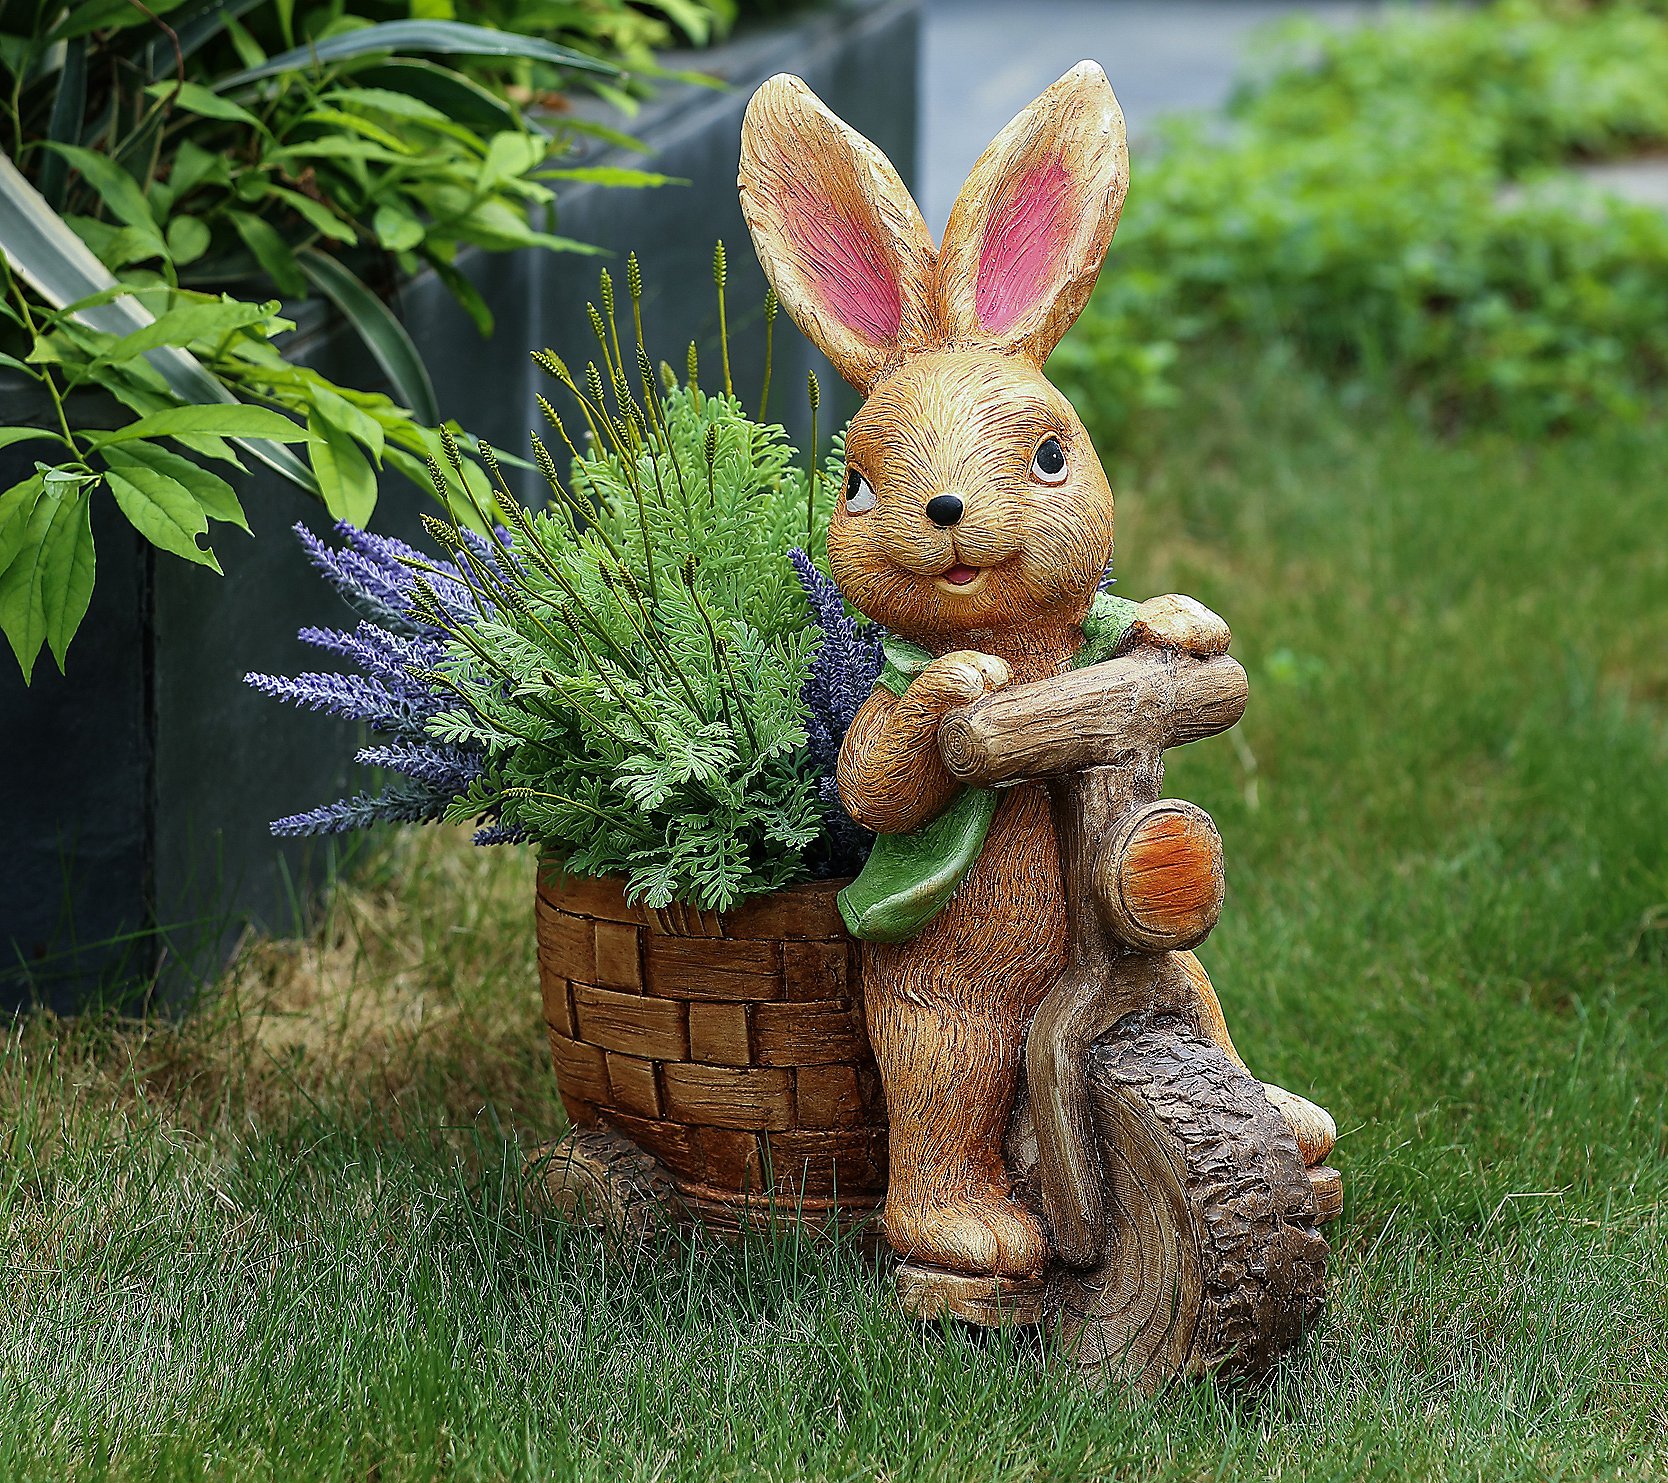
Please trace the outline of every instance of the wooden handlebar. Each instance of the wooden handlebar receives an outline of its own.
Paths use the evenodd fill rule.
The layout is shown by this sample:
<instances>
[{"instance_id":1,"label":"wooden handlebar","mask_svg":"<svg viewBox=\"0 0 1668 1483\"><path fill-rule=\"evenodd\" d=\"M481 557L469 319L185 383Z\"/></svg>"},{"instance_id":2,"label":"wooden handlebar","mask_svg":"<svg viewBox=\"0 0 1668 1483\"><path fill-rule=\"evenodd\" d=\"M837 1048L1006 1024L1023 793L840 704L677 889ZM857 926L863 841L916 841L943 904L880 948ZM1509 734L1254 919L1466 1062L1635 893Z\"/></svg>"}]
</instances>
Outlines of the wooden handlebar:
<instances>
[{"instance_id":1,"label":"wooden handlebar","mask_svg":"<svg viewBox=\"0 0 1668 1483\"><path fill-rule=\"evenodd\" d=\"M1125 656L1055 677L996 691L946 717L939 730L939 751L949 772L963 782L985 785L1037 779L1112 764L1145 752L1154 757L1162 750L1226 731L1240 719L1248 696L1244 669L1228 655L1205 658L1145 646Z\"/></svg>"}]
</instances>

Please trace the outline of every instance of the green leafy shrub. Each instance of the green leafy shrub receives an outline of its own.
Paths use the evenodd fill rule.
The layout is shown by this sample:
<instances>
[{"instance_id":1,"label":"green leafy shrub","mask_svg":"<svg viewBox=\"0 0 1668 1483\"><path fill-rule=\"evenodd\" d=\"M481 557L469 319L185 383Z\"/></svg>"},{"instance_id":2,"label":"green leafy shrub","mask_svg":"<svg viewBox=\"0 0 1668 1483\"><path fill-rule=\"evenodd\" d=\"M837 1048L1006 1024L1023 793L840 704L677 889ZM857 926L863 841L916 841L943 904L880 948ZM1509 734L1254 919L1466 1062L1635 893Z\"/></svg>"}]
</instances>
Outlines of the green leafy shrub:
<instances>
[{"instance_id":1,"label":"green leafy shrub","mask_svg":"<svg viewBox=\"0 0 1668 1483\"><path fill-rule=\"evenodd\" d=\"M546 412L573 461L566 481L542 442L534 452L555 498L548 511L530 515L500 485L497 510L507 527L508 559L485 558L463 534L430 522L476 593L479 618L461 624L443 603L429 601L425 615L452 638L439 681L456 699L428 728L443 743L486 753L484 773L452 807L456 820L496 818L500 826L556 852L577 874L622 874L631 893L658 907L676 899L719 910L746 894L775 889L805 876L807 853L825 833L830 800L817 769L807 764L806 686L818 636L788 551L823 540L844 456L836 445L821 477L812 481L780 426L754 422L731 392L651 380L646 355L622 364L611 335L599 335L606 370L590 367L582 385L548 352L537 358L575 396L591 439L587 452L571 441L555 407Z\"/></svg>"},{"instance_id":2,"label":"green leafy shrub","mask_svg":"<svg viewBox=\"0 0 1668 1483\"><path fill-rule=\"evenodd\" d=\"M108 493L140 534L171 554L218 569L213 550L200 543L214 520L249 525L217 462L237 473L250 455L321 496L331 515L363 524L377 499L380 469L390 466L427 486L425 460L440 454L433 386L408 333L368 283L432 266L487 333L491 316L455 263L460 249L578 248L547 229L557 182L599 173L560 165L566 141L437 56L497 54L617 78L618 66L545 41L441 20L371 22L338 1L306 11L196 0L159 0L151 7L78 0L64 7L0 5L0 51L14 80L0 107L12 158L0 159L0 249L6 270L0 314L0 364L32 380L50 414L42 424L0 427L0 445L41 443L36 470L0 495L0 622L27 681L44 644L61 667L96 580L90 501ZM326 297L346 316L380 366L392 396L364 393L287 362L273 341L292 326L271 295ZM653 184L661 177L614 169L608 183ZM108 426L111 405L133 419ZM283 444L302 444L305 463Z\"/></svg>"},{"instance_id":3,"label":"green leafy shrub","mask_svg":"<svg viewBox=\"0 0 1668 1483\"><path fill-rule=\"evenodd\" d=\"M1595 158L1632 152L1668 141L1668 33L1658 17L1631 3L1574 13L1533 0L1498 0L1495 4L1403 12L1359 30L1341 32L1305 18L1281 27L1279 60L1270 80L1244 90L1235 111L1261 133L1311 135L1357 129L1361 118L1393 101L1462 118L1471 137L1488 152L1498 173L1511 177L1576 156Z\"/></svg>"},{"instance_id":4,"label":"green leafy shrub","mask_svg":"<svg viewBox=\"0 0 1668 1483\"><path fill-rule=\"evenodd\" d=\"M1241 96L1226 138L1185 123L1169 130L1156 160L1138 171L1109 263L1083 324L1056 352L1054 371L1113 430L1169 392L1165 368L1180 346L1223 338L1290 347L1341 381L1392 388L1442 421L1494 421L1531 433L1601 417L1636 417L1654 401L1668 372L1668 222L1659 213L1558 185L1541 168L1575 153L1600 154L1668 138L1668 30L1627 6L1579 17L1514 3L1472 11L1417 13L1345 35L1299 33L1318 61L1284 64Z\"/></svg>"}]
</instances>

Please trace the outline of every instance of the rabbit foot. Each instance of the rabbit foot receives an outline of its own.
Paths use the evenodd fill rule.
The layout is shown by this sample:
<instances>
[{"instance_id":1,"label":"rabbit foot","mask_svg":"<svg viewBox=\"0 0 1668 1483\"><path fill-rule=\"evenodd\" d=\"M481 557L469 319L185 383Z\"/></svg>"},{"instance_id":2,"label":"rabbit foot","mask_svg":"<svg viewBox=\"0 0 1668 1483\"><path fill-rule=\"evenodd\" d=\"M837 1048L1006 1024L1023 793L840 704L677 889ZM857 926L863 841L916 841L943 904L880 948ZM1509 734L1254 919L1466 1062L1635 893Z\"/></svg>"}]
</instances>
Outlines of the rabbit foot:
<instances>
[{"instance_id":1,"label":"rabbit foot","mask_svg":"<svg viewBox=\"0 0 1668 1483\"><path fill-rule=\"evenodd\" d=\"M905 1205L889 1201L883 1220L889 1245L908 1261L972 1274L1029 1277L1040 1273L1049 1255L1049 1246L1039 1221L1029 1209L1010 1197L997 1195L985 1200L964 1199L940 1204L922 1200Z\"/></svg>"},{"instance_id":2,"label":"rabbit foot","mask_svg":"<svg viewBox=\"0 0 1668 1483\"><path fill-rule=\"evenodd\" d=\"M1263 1083L1263 1088L1270 1102L1283 1116L1291 1128L1306 1166L1313 1166L1323 1162L1334 1146L1337 1135L1334 1119L1322 1108L1304 1098L1272 1084Z\"/></svg>"}]
</instances>

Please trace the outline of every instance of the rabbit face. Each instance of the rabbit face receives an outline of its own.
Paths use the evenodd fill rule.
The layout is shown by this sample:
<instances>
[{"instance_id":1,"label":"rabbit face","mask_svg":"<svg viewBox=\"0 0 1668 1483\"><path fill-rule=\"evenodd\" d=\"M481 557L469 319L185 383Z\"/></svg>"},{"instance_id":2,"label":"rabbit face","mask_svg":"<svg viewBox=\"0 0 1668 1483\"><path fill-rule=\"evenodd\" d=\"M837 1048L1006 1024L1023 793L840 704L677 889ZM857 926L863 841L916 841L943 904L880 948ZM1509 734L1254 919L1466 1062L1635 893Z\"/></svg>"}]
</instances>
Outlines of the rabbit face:
<instances>
[{"instance_id":1,"label":"rabbit face","mask_svg":"<svg viewBox=\"0 0 1668 1483\"><path fill-rule=\"evenodd\" d=\"M1088 299L1114 230L1129 176L1122 116L1102 69L1088 61L1072 69L1010 123L977 160L951 212L942 245L936 247L912 197L882 153L827 110L799 79L781 74L758 88L742 130L740 200L762 264L785 309L867 400L850 428L848 481L829 530L829 559L836 581L855 607L899 633L925 641L1031 625L1070 625L1086 613L1112 550L1112 498L1083 426L1041 367Z\"/></svg>"},{"instance_id":2,"label":"rabbit face","mask_svg":"<svg viewBox=\"0 0 1668 1483\"><path fill-rule=\"evenodd\" d=\"M1068 401L1025 359L983 351L941 351L914 355L872 392L847 433L847 480L831 524L827 549L834 579L856 608L899 634L922 642L973 631L1081 621L1112 552L1113 497L1086 433Z\"/></svg>"}]
</instances>

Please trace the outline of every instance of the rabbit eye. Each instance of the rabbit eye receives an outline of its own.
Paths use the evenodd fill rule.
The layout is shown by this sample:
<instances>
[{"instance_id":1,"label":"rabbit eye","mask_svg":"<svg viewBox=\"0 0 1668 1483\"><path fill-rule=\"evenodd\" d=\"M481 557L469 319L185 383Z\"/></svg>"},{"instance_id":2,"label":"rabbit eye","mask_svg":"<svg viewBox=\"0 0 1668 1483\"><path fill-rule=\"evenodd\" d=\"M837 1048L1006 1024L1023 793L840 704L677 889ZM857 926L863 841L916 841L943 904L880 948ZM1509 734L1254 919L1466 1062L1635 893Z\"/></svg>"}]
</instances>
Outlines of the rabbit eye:
<instances>
[{"instance_id":1,"label":"rabbit eye","mask_svg":"<svg viewBox=\"0 0 1668 1483\"><path fill-rule=\"evenodd\" d=\"M1037 449L1031 467L1032 474L1042 482L1051 485L1062 484L1067 476L1066 458L1062 445L1056 436L1051 435L1043 440Z\"/></svg>"},{"instance_id":2,"label":"rabbit eye","mask_svg":"<svg viewBox=\"0 0 1668 1483\"><path fill-rule=\"evenodd\" d=\"M848 514L863 514L875 508L877 501L877 496L868 482L854 467L848 470L846 493L846 510Z\"/></svg>"}]
</instances>

